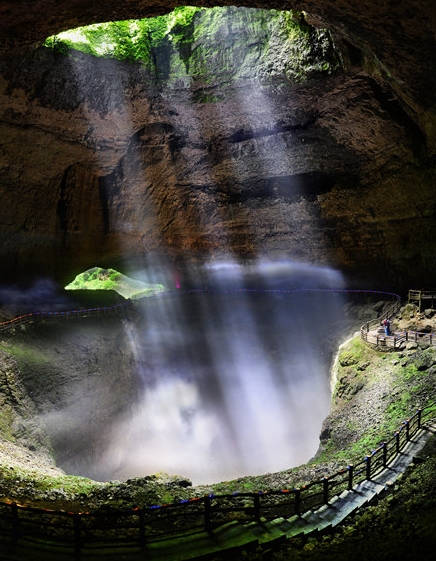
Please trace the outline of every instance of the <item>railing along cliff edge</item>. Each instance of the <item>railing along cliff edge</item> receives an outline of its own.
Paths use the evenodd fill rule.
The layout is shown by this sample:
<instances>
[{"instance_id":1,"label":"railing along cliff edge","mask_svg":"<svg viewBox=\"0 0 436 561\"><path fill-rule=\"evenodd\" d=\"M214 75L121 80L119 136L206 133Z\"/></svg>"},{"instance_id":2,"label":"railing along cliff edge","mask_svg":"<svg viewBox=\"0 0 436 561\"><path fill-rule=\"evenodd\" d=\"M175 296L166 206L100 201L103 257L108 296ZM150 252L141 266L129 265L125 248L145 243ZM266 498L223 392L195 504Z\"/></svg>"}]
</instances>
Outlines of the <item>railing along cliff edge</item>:
<instances>
[{"instance_id":1,"label":"railing along cliff edge","mask_svg":"<svg viewBox=\"0 0 436 561\"><path fill-rule=\"evenodd\" d=\"M360 331L362 340L373 346L384 349L399 349L407 342L413 342L422 345L426 344L432 346L436 345L436 338L434 333L422 332L408 330L397 332L387 335L380 330L384 319L389 319L397 313L401 307L401 296L392 293L391 296L397 299L390 308L378 318L365 322Z\"/></svg>"},{"instance_id":2,"label":"railing along cliff edge","mask_svg":"<svg viewBox=\"0 0 436 561\"><path fill-rule=\"evenodd\" d=\"M215 528L231 520L250 522L300 515L309 510L328 504L331 499L345 490L352 490L355 485L370 479L389 465L413 437L435 413L436 402L424 408L417 410L410 418L403 422L396 432L387 440L383 442L363 459L347 466L333 474L298 488L216 495L212 494L171 503L119 511L101 511L76 513L29 507L9 501L0 502L0 537L6 538L12 547L23 537L26 541L41 540L73 549L77 559L88 549L129 546L145 548L147 543L188 530L206 529L209 533Z\"/></svg>"},{"instance_id":3,"label":"railing along cliff edge","mask_svg":"<svg viewBox=\"0 0 436 561\"><path fill-rule=\"evenodd\" d=\"M194 289L185 289L171 290L160 292L141 298L126 301L109 306L87 308L62 311L36 311L19 315L6 321L0 322L0 332L15 328L20 325L37 322L46 321L68 320L76 318L83 318L110 315L119 313L137 303L144 302L151 298L160 298L193 294L236 294L240 293L263 294L279 294L288 295L302 293L350 294L353 295L381 296L397 299L392 309L400 306L401 298L396 294L384 291L364 289L305 288L283 289L237 288L222 289L206 288L196 288ZM393 311L389 310L388 315L393 315L397 310ZM373 321L378 322L387 315L385 313L381 318ZM371 322L364 325L370 325Z\"/></svg>"}]
</instances>

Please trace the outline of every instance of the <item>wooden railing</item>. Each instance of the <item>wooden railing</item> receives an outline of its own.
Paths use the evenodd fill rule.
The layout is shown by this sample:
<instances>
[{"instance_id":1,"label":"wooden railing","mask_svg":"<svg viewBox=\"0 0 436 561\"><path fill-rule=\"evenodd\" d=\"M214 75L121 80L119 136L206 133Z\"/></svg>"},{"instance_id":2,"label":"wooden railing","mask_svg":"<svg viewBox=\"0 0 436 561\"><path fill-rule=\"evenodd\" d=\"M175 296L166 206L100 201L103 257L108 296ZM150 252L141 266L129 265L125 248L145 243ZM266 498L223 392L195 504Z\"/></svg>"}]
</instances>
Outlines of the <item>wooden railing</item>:
<instances>
[{"instance_id":1,"label":"wooden railing","mask_svg":"<svg viewBox=\"0 0 436 561\"><path fill-rule=\"evenodd\" d=\"M420 409L402 424L392 437L381 444L363 459L330 475L298 488L252 492L236 492L231 494L209 495L177 502L121 511L103 511L75 513L22 506L14 502L0 502L0 540L8 542L12 548L23 538L27 541L41 541L53 548L57 544L75 551L76 560L85 552L111 547L111 551L119 547L132 547L144 549L147 543L187 531L203 529L209 532L230 520L237 520L241 522L257 522L295 515L300 515L307 511L328 504L332 497L352 488L363 481L369 480L388 466L414 436L435 413L436 401L424 409Z\"/></svg>"},{"instance_id":2,"label":"wooden railing","mask_svg":"<svg viewBox=\"0 0 436 561\"><path fill-rule=\"evenodd\" d=\"M399 349L407 342L413 342L419 345L427 345L432 346L436 345L436 338L434 333L419 332L413 331L407 331L397 332L391 335L387 335L380 333L361 331L362 339L369 344L379 348L395 349Z\"/></svg>"},{"instance_id":3,"label":"wooden railing","mask_svg":"<svg viewBox=\"0 0 436 561\"><path fill-rule=\"evenodd\" d=\"M335 289L313 288L280 289L236 288L224 289L202 288L178 290L159 292L151 296L130 300L109 306L70 310L66 311L37 311L19 315L13 318L0 323L0 332L11 329L23 324L45 321L68 320L76 318L83 318L116 314L131 306L145 301L150 298L161 298L193 294L237 294L241 293L260 294L281 294L286 295L302 293L348 294L352 295L381 296L385 298L390 298L395 300L394 309L401 300L399 295L393 293L375 290L357 289ZM389 311L376 321L379 321L387 315L394 315L394 311ZM370 323L364 325L370 325Z\"/></svg>"},{"instance_id":4,"label":"wooden railing","mask_svg":"<svg viewBox=\"0 0 436 561\"><path fill-rule=\"evenodd\" d=\"M397 313L401 307L401 300L400 296L396 295L396 300L390 308L378 318L366 322L361 328L361 337L365 342L378 348L391 349L397 349L407 342L414 342L420 345L428 345L432 346L436 345L436 338L434 333L412 331L410 330L397 332L387 335L383 332L382 325L384 319L389 319Z\"/></svg>"},{"instance_id":5,"label":"wooden railing","mask_svg":"<svg viewBox=\"0 0 436 561\"><path fill-rule=\"evenodd\" d=\"M394 299L393 305L389 307L387 311L386 311L378 317L372 320L366 322L362 325L361 330L362 339L366 340L367 334L371 331L377 330L382 324L385 319L388 319L395 315L400 310L401 306L401 298L399 295L391 293L385 293L390 295L390 297Z\"/></svg>"},{"instance_id":6,"label":"wooden railing","mask_svg":"<svg viewBox=\"0 0 436 561\"><path fill-rule=\"evenodd\" d=\"M408 303L416 303L420 312L421 310L421 306L422 302L429 301L432 309L436 301L436 290L426 290L428 291L420 290L409 290L408 297Z\"/></svg>"}]
</instances>

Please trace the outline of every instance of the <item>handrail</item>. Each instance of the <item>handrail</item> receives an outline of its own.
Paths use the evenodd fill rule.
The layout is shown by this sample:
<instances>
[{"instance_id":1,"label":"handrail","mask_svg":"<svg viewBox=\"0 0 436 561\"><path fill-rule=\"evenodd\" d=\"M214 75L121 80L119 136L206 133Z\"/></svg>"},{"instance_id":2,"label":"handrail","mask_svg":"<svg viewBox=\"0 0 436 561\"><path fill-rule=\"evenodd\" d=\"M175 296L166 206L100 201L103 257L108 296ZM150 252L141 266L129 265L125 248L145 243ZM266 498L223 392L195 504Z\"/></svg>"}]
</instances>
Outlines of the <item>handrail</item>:
<instances>
[{"instance_id":1,"label":"handrail","mask_svg":"<svg viewBox=\"0 0 436 561\"><path fill-rule=\"evenodd\" d=\"M390 335L361 331L361 338L367 343L379 348L384 348L399 349L405 342L411 342L423 345L423 344L427 344L431 346L436 346L436 338L435 333L412 331L409 330L395 333Z\"/></svg>"},{"instance_id":2,"label":"handrail","mask_svg":"<svg viewBox=\"0 0 436 561\"><path fill-rule=\"evenodd\" d=\"M79 318L83 318L116 313L137 303L143 302L149 298L159 298L200 293L228 294L249 293L276 293L281 294L314 293L361 294L386 296L395 298L397 301L401 301L400 296L390 292L366 289L338 289L316 288L274 289L242 288L225 288L221 289L205 288L194 288L196 289L176 290L170 290L156 293L152 295L123 302L109 306L80 309L64 311L36 311L20 315L6 321L0 322L0 331L8 330L19 325L37 321Z\"/></svg>"},{"instance_id":3,"label":"handrail","mask_svg":"<svg viewBox=\"0 0 436 561\"><path fill-rule=\"evenodd\" d=\"M0 502L0 534L7 534L13 546L22 535L27 538L48 540L74 549L77 560L86 546L103 547L120 545L144 548L148 542L188 530L203 528L209 532L231 519L243 522L270 520L282 516L300 515L309 510L328 504L332 497L364 481L369 480L388 466L423 426L424 418L428 421L436 406L435 402L419 410L401 425L391 438L381 444L363 459L319 480L311 482L299 488L235 493L218 495L212 494L171 503L121 511L103 511L76 513L22 506L14 502Z\"/></svg>"},{"instance_id":4,"label":"handrail","mask_svg":"<svg viewBox=\"0 0 436 561\"><path fill-rule=\"evenodd\" d=\"M390 318L400 310L401 306L401 298L397 294L397 299L392 307L379 317L369 321L362 325L360 332L362 340L369 344L379 348L387 349L385 348L397 349L407 342L414 342L418 344L428 344L432 346L436 345L436 338L434 333L422 332L410 330L406 330L388 335L377 331L373 332L375 328L379 328L385 318Z\"/></svg>"},{"instance_id":5,"label":"handrail","mask_svg":"<svg viewBox=\"0 0 436 561\"><path fill-rule=\"evenodd\" d=\"M369 321L365 322L361 328L361 333L367 333L372 329L370 327L381 326L384 319L389 319L399 311L401 307L401 298L399 295L390 293L395 299L394 304L385 312L380 316Z\"/></svg>"}]
</instances>

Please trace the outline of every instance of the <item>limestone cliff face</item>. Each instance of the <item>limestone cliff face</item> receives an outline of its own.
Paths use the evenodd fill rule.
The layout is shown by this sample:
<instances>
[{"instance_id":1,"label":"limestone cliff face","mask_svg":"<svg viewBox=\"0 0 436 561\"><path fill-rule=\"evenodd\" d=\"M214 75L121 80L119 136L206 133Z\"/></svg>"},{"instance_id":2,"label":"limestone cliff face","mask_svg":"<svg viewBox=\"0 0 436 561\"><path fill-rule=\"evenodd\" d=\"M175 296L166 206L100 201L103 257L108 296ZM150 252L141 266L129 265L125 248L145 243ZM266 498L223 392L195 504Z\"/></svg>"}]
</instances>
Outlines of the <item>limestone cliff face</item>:
<instances>
[{"instance_id":1,"label":"limestone cliff face","mask_svg":"<svg viewBox=\"0 0 436 561\"><path fill-rule=\"evenodd\" d=\"M48 459L55 452L57 465L72 473L92 475L96 458L103 458L111 439L111 430L128 417L141 389L141 382L137 375L135 359L130 349L128 338L128 325L118 317L106 318L97 325L90 317L84 322L53 325L40 325L37 330L17 330L12 336L14 343L6 334L0 349L0 422L1 430L0 443L2 447L9 444L39 453Z\"/></svg>"},{"instance_id":2,"label":"limestone cliff face","mask_svg":"<svg viewBox=\"0 0 436 561\"><path fill-rule=\"evenodd\" d=\"M431 239L434 232L434 172L430 164L425 132L398 98L392 84L363 64L353 48L324 31L309 28L307 43L292 44L282 19L269 13L231 8L217 12L200 12L182 43L167 42L154 51L154 67L96 58L78 52L63 55L41 47L16 60L15 65L3 63L0 105L2 146L0 160L0 215L2 279L12 280L24 275L53 275L63 280L78 269L132 262L143 263L150 253L161 253L178 262L216 258L230 254L238 258L281 257L331 265L357 277L405 285L436 274Z\"/></svg>"}]
</instances>

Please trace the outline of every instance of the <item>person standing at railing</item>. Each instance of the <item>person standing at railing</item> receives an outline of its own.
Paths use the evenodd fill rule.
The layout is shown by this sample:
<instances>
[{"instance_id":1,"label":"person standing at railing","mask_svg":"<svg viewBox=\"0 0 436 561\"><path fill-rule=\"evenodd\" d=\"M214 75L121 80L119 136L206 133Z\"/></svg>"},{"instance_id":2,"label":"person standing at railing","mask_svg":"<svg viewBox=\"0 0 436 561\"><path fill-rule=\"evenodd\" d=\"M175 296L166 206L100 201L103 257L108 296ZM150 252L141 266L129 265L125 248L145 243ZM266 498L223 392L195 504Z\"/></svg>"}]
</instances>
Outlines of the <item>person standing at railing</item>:
<instances>
[{"instance_id":1,"label":"person standing at railing","mask_svg":"<svg viewBox=\"0 0 436 561\"><path fill-rule=\"evenodd\" d=\"M384 332L385 330L385 335L389 336L390 334L390 322L388 318L386 318L383 322Z\"/></svg>"}]
</instances>

